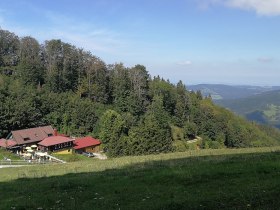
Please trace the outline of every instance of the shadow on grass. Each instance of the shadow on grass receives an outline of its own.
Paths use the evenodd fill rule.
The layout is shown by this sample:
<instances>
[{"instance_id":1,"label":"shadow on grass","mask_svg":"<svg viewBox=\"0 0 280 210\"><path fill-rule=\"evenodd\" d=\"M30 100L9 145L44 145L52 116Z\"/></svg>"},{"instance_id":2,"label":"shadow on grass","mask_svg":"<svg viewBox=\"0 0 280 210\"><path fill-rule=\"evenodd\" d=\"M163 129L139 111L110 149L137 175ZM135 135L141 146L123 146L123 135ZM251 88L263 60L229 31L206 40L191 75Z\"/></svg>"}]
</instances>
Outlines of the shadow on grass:
<instances>
[{"instance_id":1,"label":"shadow on grass","mask_svg":"<svg viewBox=\"0 0 280 210\"><path fill-rule=\"evenodd\" d=\"M160 161L153 161L135 164L116 169L109 169L98 172L83 172L71 173L62 176L44 177L35 178L42 175L34 173L34 178L20 178L12 181L0 183L0 209L114 209L228 209L279 209L280 203L279 195L280 191L280 152L267 153L193 157Z\"/></svg>"}]
</instances>

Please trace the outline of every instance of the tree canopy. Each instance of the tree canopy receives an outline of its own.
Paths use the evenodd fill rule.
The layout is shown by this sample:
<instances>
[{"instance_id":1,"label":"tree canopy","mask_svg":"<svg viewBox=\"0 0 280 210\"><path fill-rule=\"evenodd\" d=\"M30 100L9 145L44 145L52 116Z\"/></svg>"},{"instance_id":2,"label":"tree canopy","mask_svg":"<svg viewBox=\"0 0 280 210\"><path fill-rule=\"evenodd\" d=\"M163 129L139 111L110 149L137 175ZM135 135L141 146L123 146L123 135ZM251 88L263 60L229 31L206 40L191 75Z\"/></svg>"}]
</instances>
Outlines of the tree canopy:
<instances>
[{"instance_id":1,"label":"tree canopy","mask_svg":"<svg viewBox=\"0 0 280 210\"><path fill-rule=\"evenodd\" d=\"M199 147L204 148L263 146L279 144L279 131L271 128L262 127L247 121L220 107L213 104L210 98L203 98L200 92L189 91L181 80L176 85L158 76L152 78L144 66L139 64L130 68L126 67L121 63L107 64L99 58L91 53L59 40L49 40L40 45L36 39L28 36L20 38L13 33L0 29L0 138L5 137L10 131L43 125L50 124L57 128L60 132L75 136L84 135L93 135L101 139L104 149L111 156L148 154L173 151L175 140L171 127L175 126L181 131L180 140L186 142L200 136L203 142Z\"/></svg>"}]
</instances>

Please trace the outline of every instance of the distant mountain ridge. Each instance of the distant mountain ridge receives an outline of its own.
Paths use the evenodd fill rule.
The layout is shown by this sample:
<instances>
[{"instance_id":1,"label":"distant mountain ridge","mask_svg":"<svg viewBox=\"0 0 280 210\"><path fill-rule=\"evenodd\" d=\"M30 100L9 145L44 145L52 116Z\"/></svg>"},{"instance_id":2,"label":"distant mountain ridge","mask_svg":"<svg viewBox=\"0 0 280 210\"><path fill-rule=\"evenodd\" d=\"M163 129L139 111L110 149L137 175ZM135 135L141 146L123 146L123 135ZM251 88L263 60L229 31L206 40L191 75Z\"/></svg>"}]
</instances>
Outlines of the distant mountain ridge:
<instances>
[{"instance_id":1,"label":"distant mountain ridge","mask_svg":"<svg viewBox=\"0 0 280 210\"><path fill-rule=\"evenodd\" d=\"M215 103L222 106L227 108L240 115L244 116L249 120L255 121L260 123L274 126L280 128L280 90L270 91L261 93L257 95L247 97L247 98L236 99L222 100L216 100Z\"/></svg>"},{"instance_id":2,"label":"distant mountain ridge","mask_svg":"<svg viewBox=\"0 0 280 210\"><path fill-rule=\"evenodd\" d=\"M236 99L245 98L250 96L254 96L266 92L276 90L280 90L280 86L259 86L239 85L233 85L213 84L197 84L199 85L194 85L188 86L188 89L191 90L196 91L200 90L203 96L211 96L213 100L232 99Z\"/></svg>"}]
</instances>

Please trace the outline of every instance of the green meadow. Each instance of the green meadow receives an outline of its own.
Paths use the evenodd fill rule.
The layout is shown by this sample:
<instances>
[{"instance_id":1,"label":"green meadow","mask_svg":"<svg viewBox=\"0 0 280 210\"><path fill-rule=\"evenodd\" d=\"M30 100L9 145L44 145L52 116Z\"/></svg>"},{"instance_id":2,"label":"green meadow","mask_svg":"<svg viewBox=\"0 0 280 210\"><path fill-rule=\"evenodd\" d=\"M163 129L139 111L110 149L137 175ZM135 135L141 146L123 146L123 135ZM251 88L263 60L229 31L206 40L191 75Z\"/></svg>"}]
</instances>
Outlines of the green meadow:
<instances>
[{"instance_id":1,"label":"green meadow","mask_svg":"<svg viewBox=\"0 0 280 210\"><path fill-rule=\"evenodd\" d=\"M154 155L114 158L105 160L73 158L71 163L60 164L28 166L17 168L6 168L0 169L0 209L96 209L187 209L280 209L280 147L267 148L225 149L191 151L185 152Z\"/></svg>"}]
</instances>

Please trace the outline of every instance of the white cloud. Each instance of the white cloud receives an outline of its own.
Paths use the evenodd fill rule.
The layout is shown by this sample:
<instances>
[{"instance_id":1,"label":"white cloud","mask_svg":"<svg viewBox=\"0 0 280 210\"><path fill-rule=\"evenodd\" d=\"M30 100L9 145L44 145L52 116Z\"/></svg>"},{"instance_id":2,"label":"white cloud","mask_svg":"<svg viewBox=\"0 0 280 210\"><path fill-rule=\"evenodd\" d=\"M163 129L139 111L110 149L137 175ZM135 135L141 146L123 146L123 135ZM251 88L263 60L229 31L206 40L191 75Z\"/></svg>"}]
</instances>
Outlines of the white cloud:
<instances>
[{"instance_id":1,"label":"white cloud","mask_svg":"<svg viewBox=\"0 0 280 210\"><path fill-rule=\"evenodd\" d=\"M199 8L202 5L206 8L212 5L214 5L218 4L233 8L237 8L245 10L250 10L255 11L258 15L271 16L276 16L280 15L280 0L199 0Z\"/></svg>"},{"instance_id":2,"label":"white cloud","mask_svg":"<svg viewBox=\"0 0 280 210\"><path fill-rule=\"evenodd\" d=\"M182 65L185 66L191 65L193 63L189 60L184 60L186 61L181 61L177 62L178 65Z\"/></svg>"},{"instance_id":3,"label":"white cloud","mask_svg":"<svg viewBox=\"0 0 280 210\"><path fill-rule=\"evenodd\" d=\"M22 36L31 35L30 30L27 29L23 27L19 26L17 26L8 22L0 13L0 29L5 30L7 30L14 33L18 36Z\"/></svg>"},{"instance_id":4,"label":"white cloud","mask_svg":"<svg viewBox=\"0 0 280 210\"><path fill-rule=\"evenodd\" d=\"M103 36L93 36L89 34L93 33L92 34L96 33L93 30L88 32L81 33L65 29L60 28L58 29L54 29L50 31L51 39L55 38L60 39L65 42L84 48L93 52L99 51L100 52L113 53L115 52L117 47L118 47L116 41L111 38L110 38L108 34L103 34Z\"/></svg>"},{"instance_id":5,"label":"white cloud","mask_svg":"<svg viewBox=\"0 0 280 210\"><path fill-rule=\"evenodd\" d=\"M280 1L278 0L229 0L227 4L228 6L242 9L249 10L254 10L257 14L262 15L272 16L276 15L280 15Z\"/></svg>"},{"instance_id":6,"label":"white cloud","mask_svg":"<svg viewBox=\"0 0 280 210\"><path fill-rule=\"evenodd\" d=\"M31 36L37 39L41 43L47 40L54 39L60 39L77 47L91 52L95 55L100 56L101 59L109 63L116 62L116 60L122 60L124 56L131 56L130 47L131 49L131 42L123 36L125 35L115 30L113 30L99 23L96 24L82 18L75 18L48 11L40 10L41 18L43 24L35 27L31 24L27 22L26 24L19 24L7 19L3 10L0 9L0 28L10 31L21 37L26 36Z\"/></svg>"},{"instance_id":7,"label":"white cloud","mask_svg":"<svg viewBox=\"0 0 280 210\"><path fill-rule=\"evenodd\" d=\"M44 39L56 38L61 40L75 45L79 47L82 47L93 52L101 52L113 54L119 52L121 47L125 45L124 41L121 40L120 36L117 32L104 28L95 25L91 23L83 22L83 20L75 20L71 18L58 14L51 12L46 12L45 16L50 22L50 29L48 35L51 36L50 38L44 37Z\"/></svg>"},{"instance_id":8,"label":"white cloud","mask_svg":"<svg viewBox=\"0 0 280 210\"><path fill-rule=\"evenodd\" d=\"M258 60L259 62L264 63L269 63L273 61L273 58L269 57L259 57Z\"/></svg>"}]
</instances>

